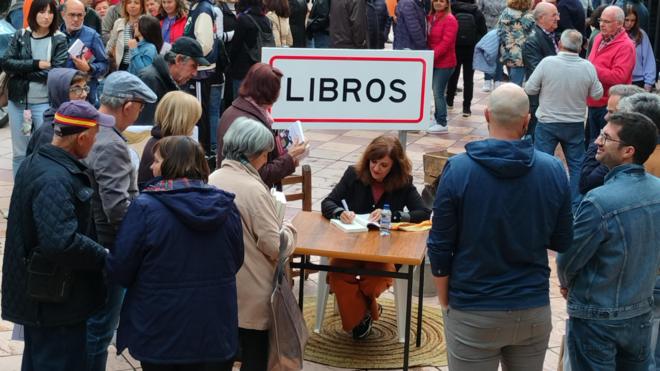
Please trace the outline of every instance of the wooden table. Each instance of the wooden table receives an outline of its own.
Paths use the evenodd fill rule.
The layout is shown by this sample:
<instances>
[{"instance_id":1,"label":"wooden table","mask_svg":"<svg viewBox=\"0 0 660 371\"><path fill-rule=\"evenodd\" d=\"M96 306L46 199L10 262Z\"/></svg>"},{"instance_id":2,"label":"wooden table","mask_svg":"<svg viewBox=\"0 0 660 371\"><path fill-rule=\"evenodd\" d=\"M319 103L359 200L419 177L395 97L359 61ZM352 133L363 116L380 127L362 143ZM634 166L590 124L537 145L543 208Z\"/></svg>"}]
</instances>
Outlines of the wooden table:
<instances>
[{"instance_id":1,"label":"wooden table","mask_svg":"<svg viewBox=\"0 0 660 371\"><path fill-rule=\"evenodd\" d=\"M334 226L318 212L310 212L300 211L292 222L297 230L297 243L294 254L305 255L301 263L292 263L292 267L301 269L300 276L304 277L304 269L312 269L353 274L381 276L407 280L406 310L403 370L408 370L413 282L413 276L414 266L420 265L419 280L419 290L416 347L421 346L421 324L423 304L424 264L428 231L420 232L413 232L391 231L391 236L380 236L379 231L374 231L355 233L346 233ZM346 268L320 264L313 264L306 258L310 255L372 262L397 264L410 266L408 271L404 273L356 268ZM304 296L304 282L299 284L299 304L302 311Z\"/></svg>"}]
</instances>

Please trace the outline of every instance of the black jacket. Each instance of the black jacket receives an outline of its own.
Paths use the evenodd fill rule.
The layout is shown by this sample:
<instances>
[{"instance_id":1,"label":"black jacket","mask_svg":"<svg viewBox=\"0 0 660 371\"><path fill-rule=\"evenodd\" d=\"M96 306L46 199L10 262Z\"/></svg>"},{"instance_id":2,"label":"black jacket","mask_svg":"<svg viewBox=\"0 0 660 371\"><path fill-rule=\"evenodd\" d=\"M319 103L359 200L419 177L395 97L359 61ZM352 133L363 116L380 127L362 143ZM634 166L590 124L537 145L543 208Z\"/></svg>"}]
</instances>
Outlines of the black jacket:
<instances>
[{"instance_id":1,"label":"black jacket","mask_svg":"<svg viewBox=\"0 0 660 371\"><path fill-rule=\"evenodd\" d=\"M305 31L306 27L307 5L305 0L289 0L290 15L289 20L289 24L293 39L293 47L306 47L307 40Z\"/></svg>"},{"instance_id":2,"label":"black jacket","mask_svg":"<svg viewBox=\"0 0 660 371\"><path fill-rule=\"evenodd\" d=\"M41 70L38 66L38 60L33 59L31 48L31 36L32 32L28 29L21 29L16 32L0 62L2 69L11 76L8 82L8 99L19 104L24 104L26 101L30 82L38 82L46 85L48 74L48 70ZM68 45L66 37L63 33L56 31L52 36L51 59L51 68L60 67L64 67L68 57Z\"/></svg>"},{"instance_id":3,"label":"black jacket","mask_svg":"<svg viewBox=\"0 0 660 371\"><path fill-rule=\"evenodd\" d=\"M93 192L83 164L63 149L48 144L43 146L34 154L27 157L18 170L11 199L4 259L2 287L2 318L17 323L34 326L55 326L81 323L104 304L106 295L101 271L106 257L106 250L91 238L93 229L92 225L90 200ZM54 266L72 269L73 279L69 300L63 303L48 303L35 301L26 295L27 275L26 259L37 249Z\"/></svg>"},{"instance_id":4,"label":"black jacket","mask_svg":"<svg viewBox=\"0 0 660 371\"><path fill-rule=\"evenodd\" d=\"M406 206L408 208L411 222L416 223L430 219L431 209L424 203L412 182L412 176L410 182L403 188L395 190L391 192L385 192L381 197L378 203L374 203L371 187L370 185L366 185L359 179L354 167L350 165L343 175L340 181L335 186L331 192L322 202L322 213L327 219L338 218L343 210L342 199L346 200L349 209L357 214L362 214L369 213L378 208L383 208L384 204L388 203L392 212L392 221L397 222L401 221L401 213Z\"/></svg>"},{"instance_id":5,"label":"black jacket","mask_svg":"<svg viewBox=\"0 0 660 371\"><path fill-rule=\"evenodd\" d=\"M535 25L531 34L527 37L523 49L523 58L526 75L528 79L542 59L548 56L556 55L556 52L553 41L538 25Z\"/></svg>"},{"instance_id":6,"label":"black jacket","mask_svg":"<svg viewBox=\"0 0 660 371\"><path fill-rule=\"evenodd\" d=\"M155 110L160 100L166 93L179 90L179 88L176 83L172 78L170 74L168 64L163 57L159 55L154 60L152 64L139 72L138 75L142 80L157 96L157 101L153 103L146 103L136 122L137 123L147 125L153 125Z\"/></svg>"},{"instance_id":7,"label":"black jacket","mask_svg":"<svg viewBox=\"0 0 660 371\"><path fill-rule=\"evenodd\" d=\"M609 168L601 163L595 158L598 146L594 143L590 143L583 159L579 184L579 189L581 194L584 195L591 190L603 185L605 176L609 173Z\"/></svg>"},{"instance_id":8,"label":"black jacket","mask_svg":"<svg viewBox=\"0 0 660 371\"><path fill-rule=\"evenodd\" d=\"M245 13L239 13L237 19L237 25L234 36L232 40L229 54L231 63L228 72L229 77L236 80L242 80L254 63L248 55L248 50L256 48L258 31L256 26L248 17ZM262 31L266 33L272 33L272 26L268 18L258 9L252 8L247 11L257 24Z\"/></svg>"},{"instance_id":9,"label":"black jacket","mask_svg":"<svg viewBox=\"0 0 660 371\"><path fill-rule=\"evenodd\" d=\"M328 35L329 31L328 30L330 22L329 18L330 8L330 0L314 0L309 16L307 20L306 31L308 36L311 37L312 34L318 32L322 32Z\"/></svg>"}]
</instances>

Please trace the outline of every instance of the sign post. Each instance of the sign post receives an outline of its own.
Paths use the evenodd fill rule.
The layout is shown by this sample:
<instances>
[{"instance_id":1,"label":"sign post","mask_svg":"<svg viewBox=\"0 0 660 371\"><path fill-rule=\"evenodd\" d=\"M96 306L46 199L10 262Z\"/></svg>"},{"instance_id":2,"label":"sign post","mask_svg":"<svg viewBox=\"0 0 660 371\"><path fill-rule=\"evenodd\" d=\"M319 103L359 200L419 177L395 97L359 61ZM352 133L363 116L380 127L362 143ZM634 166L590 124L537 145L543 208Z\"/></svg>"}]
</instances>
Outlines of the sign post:
<instances>
[{"instance_id":1,"label":"sign post","mask_svg":"<svg viewBox=\"0 0 660 371\"><path fill-rule=\"evenodd\" d=\"M299 119L304 128L319 129L351 129L388 131L397 129L405 147L405 130L425 130L431 122L431 114L433 51L386 50L317 49L274 48L263 48L262 61L280 69L283 73L280 95L272 110L275 129L284 129Z\"/></svg>"}]
</instances>

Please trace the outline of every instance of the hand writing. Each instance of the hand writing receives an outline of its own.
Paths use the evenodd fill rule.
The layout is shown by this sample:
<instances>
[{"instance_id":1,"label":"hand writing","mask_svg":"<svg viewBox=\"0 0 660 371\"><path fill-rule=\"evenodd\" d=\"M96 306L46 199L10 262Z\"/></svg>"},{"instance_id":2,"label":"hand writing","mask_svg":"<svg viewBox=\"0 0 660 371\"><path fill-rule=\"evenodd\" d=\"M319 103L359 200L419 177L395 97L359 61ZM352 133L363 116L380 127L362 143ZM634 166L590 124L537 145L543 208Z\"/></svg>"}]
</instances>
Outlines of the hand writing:
<instances>
[{"instance_id":1,"label":"hand writing","mask_svg":"<svg viewBox=\"0 0 660 371\"><path fill-rule=\"evenodd\" d=\"M355 217L355 213L351 211L343 211L340 216L340 220L344 223L347 224L351 224L353 221Z\"/></svg>"}]
</instances>

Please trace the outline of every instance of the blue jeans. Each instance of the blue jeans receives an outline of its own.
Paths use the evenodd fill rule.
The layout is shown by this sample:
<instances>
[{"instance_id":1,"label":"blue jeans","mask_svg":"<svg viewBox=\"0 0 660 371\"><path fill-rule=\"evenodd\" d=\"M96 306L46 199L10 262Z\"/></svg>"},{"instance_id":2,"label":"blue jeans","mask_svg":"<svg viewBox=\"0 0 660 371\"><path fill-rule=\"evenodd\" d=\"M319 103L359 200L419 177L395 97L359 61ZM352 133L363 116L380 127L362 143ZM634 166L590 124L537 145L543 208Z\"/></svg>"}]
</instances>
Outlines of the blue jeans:
<instances>
[{"instance_id":1,"label":"blue jeans","mask_svg":"<svg viewBox=\"0 0 660 371\"><path fill-rule=\"evenodd\" d=\"M660 342L658 341L660 337L660 275L656 279L656 285L654 289L654 306L652 324L651 342L650 349L652 353L652 361L649 368L649 371L656 371L656 365L660 366Z\"/></svg>"},{"instance_id":2,"label":"blue jeans","mask_svg":"<svg viewBox=\"0 0 660 371\"><path fill-rule=\"evenodd\" d=\"M649 347L651 340L651 325L652 311L642 315L628 319L618 320L589 320L578 318L569 318L568 325L568 348L572 370L610 370L633 371L648 371L652 356Z\"/></svg>"},{"instance_id":3,"label":"blue jeans","mask_svg":"<svg viewBox=\"0 0 660 371\"><path fill-rule=\"evenodd\" d=\"M81 370L85 370L85 350L86 328L85 321L81 323L67 326L45 327L40 327L24 326L24 334L25 346L22 361L21 371L34 371L47 370L58 371Z\"/></svg>"},{"instance_id":4,"label":"blue jeans","mask_svg":"<svg viewBox=\"0 0 660 371\"><path fill-rule=\"evenodd\" d=\"M7 16L7 19L12 25L16 30L22 29L23 27L23 12L22 8L17 8L9 13Z\"/></svg>"},{"instance_id":5,"label":"blue jeans","mask_svg":"<svg viewBox=\"0 0 660 371\"><path fill-rule=\"evenodd\" d=\"M87 371L106 371L106 366L108 353L107 349L111 341L118 326L120 312L125 292L125 289L117 285L108 284L108 298L106 304L102 309L87 320Z\"/></svg>"},{"instance_id":6,"label":"blue jeans","mask_svg":"<svg viewBox=\"0 0 660 371\"><path fill-rule=\"evenodd\" d=\"M311 39L308 39L307 46L309 48L329 48L330 46L330 38L329 33L319 32L314 32Z\"/></svg>"},{"instance_id":7,"label":"blue jeans","mask_svg":"<svg viewBox=\"0 0 660 371\"><path fill-rule=\"evenodd\" d=\"M209 101L209 114L210 134L210 138L211 148L214 152L217 145L217 131L218 121L222 112L223 102L224 84L212 84L210 90Z\"/></svg>"},{"instance_id":8,"label":"blue jeans","mask_svg":"<svg viewBox=\"0 0 660 371\"><path fill-rule=\"evenodd\" d=\"M499 58L496 65L496 69L494 74L491 74L485 73L484 79L487 80L502 81L503 73L503 65L499 62Z\"/></svg>"},{"instance_id":9,"label":"blue jeans","mask_svg":"<svg viewBox=\"0 0 660 371\"><path fill-rule=\"evenodd\" d=\"M607 113L607 107L589 107L588 110L587 126L587 130L585 134L585 150L591 142L592 144L598 136L601 130L606 124L605 116Z\"/></svg>"},{"instance_id":10,"label":"blue jeans","mask_svg":"<svg viewBox=\"0 0 660 371\"><path fill-rule=\"evenodd\" d=\"M12 165L14 177L26 155L26 151L30 138L30 134L24 134L22 129L23 125L23 113L26 108L25 104L19 104L10 100L8 103L8 110L10 127L10 131L12 142ZM43 123L43 114L49 107L48 103L40 104L28 104L28 108L32 113L32 132L38 129Z\"/></svg>"},{"instance_id":11,"label":"blue jeans","mask_svg":"<svg viewBox=\"0 0 660 371\"><path fill-rule=\"evenodd\" d=\"M450 68L434 68L433 71L432 87L433 91L435 107L435 113L434 117L437 124L444 126L447 126L447 106L445 97L445 93L448 82L452 75L455 67Z\"/></svg>"},{"instance_id":12,"label":"blue jeans","mask_svg":"<svg viewBox=\"0 0 660 371\"><path fill-rule=\"evenodd\" d=\"M522 86L523 83L525 78L525 71L524 67L508 67L509 75L510 82L511 82L517 85Z\"/></svg>"},{"instance_id":13,"label":"blue jeans","mask_svg":"<svg viewBox=\"0 0 660 371\"><path fill-rule=\"evenodd\" d=\"M539 122L536 126L534 147L538 150L542 152L554 155L557 144L561 144L562 150L565 156L569 172L571 197L574 210L581 200L579 189L579 183L582 164L585 152L584 147L583 122L567 123L543 123Z\"/></svg>"}]
</instances>

